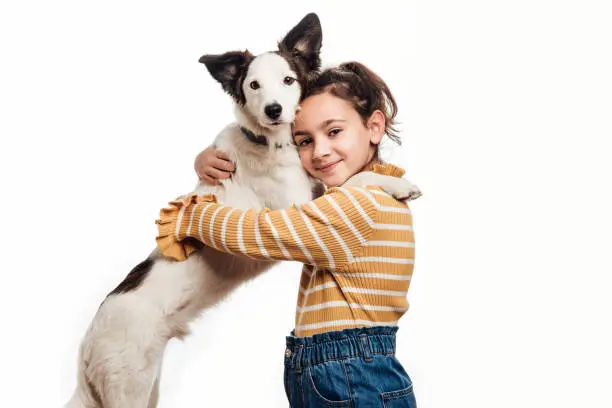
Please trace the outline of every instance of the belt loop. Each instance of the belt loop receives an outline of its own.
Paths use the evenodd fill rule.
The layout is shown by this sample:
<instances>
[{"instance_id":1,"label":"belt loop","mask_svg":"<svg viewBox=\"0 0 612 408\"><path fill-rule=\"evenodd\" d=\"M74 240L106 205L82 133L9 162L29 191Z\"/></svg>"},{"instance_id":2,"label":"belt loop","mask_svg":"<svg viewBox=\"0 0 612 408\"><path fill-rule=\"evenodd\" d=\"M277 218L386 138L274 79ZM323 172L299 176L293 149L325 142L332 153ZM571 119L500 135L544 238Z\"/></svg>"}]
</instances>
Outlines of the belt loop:
<instances>
[{"instance_id":1,"label":"belt loop","mask_svg":"<svg viewBox=\"0 0 612 408\"><path fill-rule=\"evenodd\" d=\"M299 374L300 372L301 374L301 361L302 357L303 345L299 345L296 352L295 359L295 372Z\"/></svg>"},{"instance_id":2,"label":"belt loop","mask_svg":"<svg viewBox=\"0 0 612 408\"><path fill-rule=\"evenodd\" d=\"M368 338L367 334L360 334L360 339L364 355L364 361L369 362L373 361L372 352L370 343L370 339Z\"/></svg>"}]
</instances>

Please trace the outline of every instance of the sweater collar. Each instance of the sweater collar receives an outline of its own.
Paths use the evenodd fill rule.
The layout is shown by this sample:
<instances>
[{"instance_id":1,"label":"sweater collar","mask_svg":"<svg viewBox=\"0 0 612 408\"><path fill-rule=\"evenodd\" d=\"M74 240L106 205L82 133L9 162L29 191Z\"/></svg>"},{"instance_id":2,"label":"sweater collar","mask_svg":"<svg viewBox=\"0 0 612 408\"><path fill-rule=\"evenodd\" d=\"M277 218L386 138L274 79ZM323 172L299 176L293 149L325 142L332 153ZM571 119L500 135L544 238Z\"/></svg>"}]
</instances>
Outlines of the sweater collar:
<instances>
[{"instance_id":1,"label":"sweater collar","mask_svg":"<svg viewBox=\"0 0 612 408\"><path fill-rule=\"evenodd\" d=\"M371 171L378 174L391 176L401 178L405 174L405 170L398 166L389 163L385 163L379 160L374 160L361 171Z\"/></svg>"}]
</instances>

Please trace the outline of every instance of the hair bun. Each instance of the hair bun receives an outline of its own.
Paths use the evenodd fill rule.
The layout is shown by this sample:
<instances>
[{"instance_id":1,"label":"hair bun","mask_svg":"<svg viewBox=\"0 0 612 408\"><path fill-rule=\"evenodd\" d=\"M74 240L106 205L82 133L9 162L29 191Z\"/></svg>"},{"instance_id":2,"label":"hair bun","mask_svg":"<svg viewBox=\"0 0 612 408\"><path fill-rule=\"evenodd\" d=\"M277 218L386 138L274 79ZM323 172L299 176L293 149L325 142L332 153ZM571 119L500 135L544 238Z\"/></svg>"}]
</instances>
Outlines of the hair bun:
<instances>
[{"instance_id":1,"label":"hair bun","mask_svg":"<svg viewBox=\"0 0 612 408\"><path fill-rule=\"evenodd\" d=\"M346 62L339 65L340 70L351 72L356 74L361 77L361 76L369 74L368 73L368 69L362 64L358 62L354 61L349 61L351 62Z\"/></svg>"}]
</instances>

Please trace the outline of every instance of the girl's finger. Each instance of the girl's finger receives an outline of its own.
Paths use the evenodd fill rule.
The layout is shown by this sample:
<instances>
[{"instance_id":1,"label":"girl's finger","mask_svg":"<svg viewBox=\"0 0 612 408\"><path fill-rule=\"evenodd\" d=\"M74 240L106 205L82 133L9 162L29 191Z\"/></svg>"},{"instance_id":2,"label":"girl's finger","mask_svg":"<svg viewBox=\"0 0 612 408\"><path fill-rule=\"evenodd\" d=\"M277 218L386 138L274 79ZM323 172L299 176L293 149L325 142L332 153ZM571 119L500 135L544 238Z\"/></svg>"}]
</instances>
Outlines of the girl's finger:
<instances>
[{"instance_id":1,"label":"girl's finger","mask_svg":"<svg viewBox=\"0 0 612 408\"><path fill-rule=\"evenodd\" d=\"M215 150L215 155L217 158L229 161L230 159L228 155L224 152L219 150Z\"/></svg>"},{"instance_id":2,"label":"girl's finger","mask_svg":"<svg viewBox=\"0 0 612 408\"><path fill-rule=\"evenodd\" d=\"M195 168L196 173L199 179L204 179L204 178L206 175L203 167L200 166Z\"/></svg>"},{"instance_id":3,"label":"girl's finger","mask_svg":"<svg viewBox=\"0 0 612 408\"><path fill-rule=\"evenodd\" d=\"M221 159L216 159L213 165L213 167L217 168L217 169L229 172L234 172L235 168L234 164L230 161L228 159L228 161Z\"/></svg>"},{"instance_id":4,"label":"girl's finger","mask_svg":"<svg viewBox=\"0 0 612 408\"><path fill-rule=\"evenodd\" d=\"M230 177L231 173L221 170L219 170L215 168L209 168L211 169L207 169L207 176L211 177L211 178L219 180L220 179L226 179Z\"/></svg>"}]
</instances>

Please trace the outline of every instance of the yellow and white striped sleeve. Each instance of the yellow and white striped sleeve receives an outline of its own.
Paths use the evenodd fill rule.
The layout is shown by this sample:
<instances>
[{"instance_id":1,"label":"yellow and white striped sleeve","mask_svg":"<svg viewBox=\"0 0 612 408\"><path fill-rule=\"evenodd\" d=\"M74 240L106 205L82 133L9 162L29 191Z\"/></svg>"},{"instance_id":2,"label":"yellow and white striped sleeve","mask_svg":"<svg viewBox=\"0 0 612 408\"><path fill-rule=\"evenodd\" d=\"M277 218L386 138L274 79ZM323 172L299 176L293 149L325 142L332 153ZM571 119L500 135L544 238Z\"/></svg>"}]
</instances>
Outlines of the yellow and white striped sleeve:
<instances>
[{"instance_id":1,"label":"yellow and white striped sleeve","mask_svg":"<svg viewBox=\"0 0 612 408\"><path fill-rule=\"evenodd\" d=\"M181 241L189 237L224 252L251 257L256 259L291 260L321 267L334 268L352 262L358 250L365 244L373 230L377 210L376 203L369 191L362 189L337 187L327 190L325 195L305 204L280 210L245 211L217 204L214 195L202 196L192 195L180 201L171 202L172 208L162 210L160 214L158 244L164 255L180 260L184 259L195 249Z\"/></svg>"}]
</instances>

